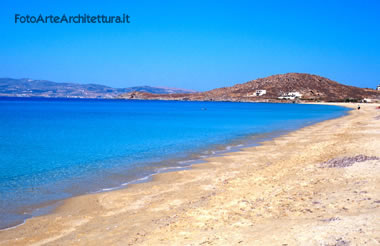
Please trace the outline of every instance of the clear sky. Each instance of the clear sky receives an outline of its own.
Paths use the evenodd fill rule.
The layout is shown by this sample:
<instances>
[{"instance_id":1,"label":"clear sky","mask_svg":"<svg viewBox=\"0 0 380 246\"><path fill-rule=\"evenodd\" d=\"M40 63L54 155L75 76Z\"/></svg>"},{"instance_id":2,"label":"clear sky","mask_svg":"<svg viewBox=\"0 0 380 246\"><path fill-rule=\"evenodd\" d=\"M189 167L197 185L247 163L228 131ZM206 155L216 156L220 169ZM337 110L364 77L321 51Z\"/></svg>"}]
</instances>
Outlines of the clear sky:
<instances>
[{"instance_id":1,"label":"clear sky","mask_svg":"<svg viewBox=\"0 0 380 246\"><path fill-rule=\"evenodd\" d=\"M291 72L303 72L321 75L345 84L372 88L380 83L380 0L369 0L315 1L311 0L293 1L196 1L152 1L140 0L62 1L0 0L0 77L43 79L61 82L98 83L117 87L126 87L140 85L175 87L202 90L231 85L275 74ZM14 17L16 13L23 15L48 15L52 14L63 15L91 14L120 15L124 13L130 15L131 24L14 24Z\"/></svg>"}]
</instances>

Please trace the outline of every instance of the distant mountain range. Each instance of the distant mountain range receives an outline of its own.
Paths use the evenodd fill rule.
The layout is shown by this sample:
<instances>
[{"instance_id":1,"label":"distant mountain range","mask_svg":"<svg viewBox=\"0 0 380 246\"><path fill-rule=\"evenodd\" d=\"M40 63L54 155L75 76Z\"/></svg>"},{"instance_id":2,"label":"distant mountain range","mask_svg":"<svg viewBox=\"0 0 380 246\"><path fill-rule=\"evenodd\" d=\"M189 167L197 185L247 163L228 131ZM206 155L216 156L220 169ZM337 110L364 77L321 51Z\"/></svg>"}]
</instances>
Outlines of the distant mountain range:
<instances>
[{"instance_id":1,"label":"distant mountain range","mask_svg":"<svg viewBox=\"0 0 380 246\"><path fill-rule=\"evenodd\" d=\"M0 96L27 97L48 97L79 98L115 98L124 93L137 92L142 92L156 94L193 93L196 91L182 89L146 86L140 86L124 88L114 88L107 86L96 84L59 83L50 81L42 80L22 79L0 78Z\"/></svg>"},{"instance_id":2,"label":"distant mountain range","mask_svg":"<svg viewBox=\"0 0 380 246\"><path fill-rule=\"evenodd\" d=\"M132 92L121 95L122 98L131 99L148 99L171 100L209 101L232 101L273 102L284 101L280 98L292 98L291 94L302 95L297 98L293 98L297 100L320 101L358 101L365 98L380 99L380 91L377 90L344 85L326 78L320 76L303 73L289 73L285 74L280 74L254 80L241 84L237 84L231 87L219 88L204 92L185 94L175 94L167 95L153 94L145 92Z\"/></svg>"}]
</instances>

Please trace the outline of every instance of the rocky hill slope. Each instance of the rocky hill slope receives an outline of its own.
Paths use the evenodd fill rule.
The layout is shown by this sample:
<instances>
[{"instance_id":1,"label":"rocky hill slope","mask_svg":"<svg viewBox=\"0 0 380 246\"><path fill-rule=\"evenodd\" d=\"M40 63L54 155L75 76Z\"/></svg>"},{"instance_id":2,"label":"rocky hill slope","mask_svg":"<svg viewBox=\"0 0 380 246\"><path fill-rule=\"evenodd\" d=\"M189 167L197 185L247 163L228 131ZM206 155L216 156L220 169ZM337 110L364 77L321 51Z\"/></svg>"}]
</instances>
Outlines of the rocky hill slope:
<instances>
[{"instance_id":1,"label":"rocky hill slope","mask_svg":"<svg viewBox=\"0 0 380 246\"><path fill-rule=\"evenodd\" d=\"M344 85L326 78L320 76L302 73L288 73L286 74L275 75L250 81L242 84L237 84L231 87L220 88L200 93L163 95L133 92L124 94L120 97L130 99L149 99L172 100L198 100L221 101L278 101L280 96L285 96L291 92L297 92L302 95L299 99L303 100L318 101L329 101L360 100L364 98L380 98L380 91L373 90ZM257 97L256 90L265 90L265 94Z\"/></svg>"}]
</instances>

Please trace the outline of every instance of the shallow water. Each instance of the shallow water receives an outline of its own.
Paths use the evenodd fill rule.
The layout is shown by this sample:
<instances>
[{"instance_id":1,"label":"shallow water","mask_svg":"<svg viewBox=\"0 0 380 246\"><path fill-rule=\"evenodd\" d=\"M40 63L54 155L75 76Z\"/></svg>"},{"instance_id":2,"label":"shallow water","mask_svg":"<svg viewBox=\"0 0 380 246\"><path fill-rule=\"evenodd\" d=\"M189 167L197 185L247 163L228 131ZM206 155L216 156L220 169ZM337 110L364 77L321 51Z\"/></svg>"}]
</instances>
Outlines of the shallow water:
<instances>
[{"instance_id":1,"label":"shallow water","mask_svg":"<svg viewBox=\"0 0 380 246\"><path fill-rule=\"evenodd\" d=\"M348 110L342 107L318 105L252 103L208 102L144 101L69 99L30 99L0 98L0 228L8 227L23 222L26 218L39 213L36 207L79 194L109 190L134 182L146 181L154 173L183 168L201 158L235 149L268 137L320 121L341 116Z\"/></svg>"}]
</instances>

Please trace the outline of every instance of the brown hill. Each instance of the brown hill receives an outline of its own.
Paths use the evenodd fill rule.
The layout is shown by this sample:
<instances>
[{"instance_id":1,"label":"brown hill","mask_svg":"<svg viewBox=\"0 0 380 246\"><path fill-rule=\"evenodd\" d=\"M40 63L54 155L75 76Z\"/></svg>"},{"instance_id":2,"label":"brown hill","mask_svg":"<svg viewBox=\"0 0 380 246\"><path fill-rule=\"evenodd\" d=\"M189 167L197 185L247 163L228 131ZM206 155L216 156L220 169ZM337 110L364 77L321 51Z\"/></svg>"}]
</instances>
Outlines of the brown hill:
<instances>
[{"instance_id":1,"label":"brown hill","mask_svg":"<svg viewBox=\"0 0 380 246\"><path fill-rule=\"evenodd\" d=\"M380 98L380 91L373 90L344 85L323 77L315 75L300 73L286 73L288 74L275 75L264 78L261 78L241 84L237 84L231 87L220 88L200 93L165 95L133 92L122 95L122 98L135 99L149 99L172 100L200 100L223 101L278 101L280 96L291 92L298 92L302 95L301 100L307 100L330 101L359 100L366 98ZM266 95L256 96L256 90L266 90Z\"/></svg>"}]
</instances>

